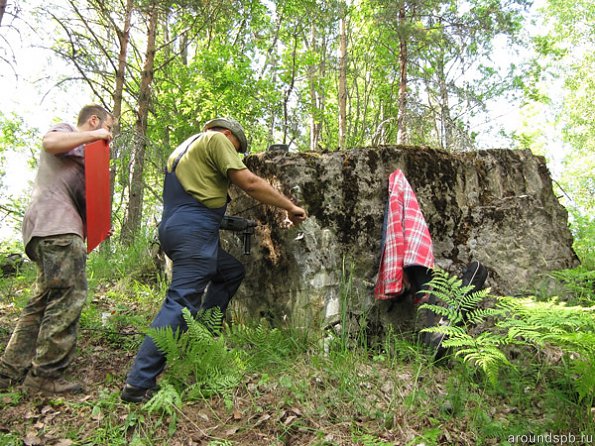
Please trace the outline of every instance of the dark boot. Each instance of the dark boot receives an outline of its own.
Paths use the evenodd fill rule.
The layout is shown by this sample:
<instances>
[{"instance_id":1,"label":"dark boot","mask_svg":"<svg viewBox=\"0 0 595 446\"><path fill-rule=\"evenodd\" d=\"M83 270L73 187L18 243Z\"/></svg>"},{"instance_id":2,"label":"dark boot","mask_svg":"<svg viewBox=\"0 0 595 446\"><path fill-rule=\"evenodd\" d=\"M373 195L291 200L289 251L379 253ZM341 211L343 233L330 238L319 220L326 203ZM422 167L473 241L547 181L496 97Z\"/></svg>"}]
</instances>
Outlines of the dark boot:
<instances>
[{"instance_id":1,"label":"dark boot","mask_svg":"<svg viewBox=\"0 0 595 446\"><path fill-rule=\"evenodd\" d=\"M127 383L124 387L120 395L121 399L126 402L141 403L147 402L153 395L157 389L153 388L143 388L137 387Z\"/></svg>"}]
</instances>

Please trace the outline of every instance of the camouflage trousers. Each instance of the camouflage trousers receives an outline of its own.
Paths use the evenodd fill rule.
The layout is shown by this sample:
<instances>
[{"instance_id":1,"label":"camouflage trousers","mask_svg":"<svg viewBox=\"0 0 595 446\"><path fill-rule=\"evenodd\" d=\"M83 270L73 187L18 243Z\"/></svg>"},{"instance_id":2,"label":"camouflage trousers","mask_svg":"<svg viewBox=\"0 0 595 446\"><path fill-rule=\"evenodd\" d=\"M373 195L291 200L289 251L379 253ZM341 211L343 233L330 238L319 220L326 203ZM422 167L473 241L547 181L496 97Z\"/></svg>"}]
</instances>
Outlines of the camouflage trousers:
<instances>
[{"instance_id":1,"label":"camouflage trousers","mask_svg":"<svg viewBox=\"0 0 595 446\"><path fill-rule=\"evenodd\" d=\"M86 247L81 237L73 234L35 238L30 243L29 250L38 267L38 274L35 286L35 294L24 308L0 361L0 374L16 380L21 380L30 369L34 375L50 378L61 376L73 359L76 343L80 315L87 296L87 285L85 269L86 261Z\"/></svg>"}]
</instances>

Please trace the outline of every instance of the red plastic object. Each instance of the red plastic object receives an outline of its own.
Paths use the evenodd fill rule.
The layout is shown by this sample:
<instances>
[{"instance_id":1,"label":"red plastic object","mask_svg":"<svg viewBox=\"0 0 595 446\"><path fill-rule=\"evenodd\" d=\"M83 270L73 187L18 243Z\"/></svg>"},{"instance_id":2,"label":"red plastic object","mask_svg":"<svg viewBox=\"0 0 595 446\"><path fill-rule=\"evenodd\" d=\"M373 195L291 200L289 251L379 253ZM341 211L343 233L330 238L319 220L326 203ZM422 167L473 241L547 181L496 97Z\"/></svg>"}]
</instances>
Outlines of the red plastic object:
<instances>
[{"instance_id":1,"label":"red plastic object","mask_svg":"<svg viewBox=\"0 0 595 446\"><path fill-rule=\"evenodd\" d=\"M107 141L103 140L99 140L92 143L85 145L85 156L86 216L87 244L87 253L89 253L103 241L108 237L111 229L111 204L110 183L109 160L110 153Z\"/></svg>"}]
</instances>

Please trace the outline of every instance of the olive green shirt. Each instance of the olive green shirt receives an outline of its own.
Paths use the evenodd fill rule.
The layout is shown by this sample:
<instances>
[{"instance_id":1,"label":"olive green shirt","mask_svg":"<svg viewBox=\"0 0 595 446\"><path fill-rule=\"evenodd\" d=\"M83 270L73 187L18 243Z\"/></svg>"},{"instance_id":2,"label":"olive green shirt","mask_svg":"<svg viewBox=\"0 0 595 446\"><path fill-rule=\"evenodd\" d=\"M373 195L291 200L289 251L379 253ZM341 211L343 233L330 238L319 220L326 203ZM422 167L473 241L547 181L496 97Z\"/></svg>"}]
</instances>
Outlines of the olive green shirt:
<instances>
[{"instance_id":1,"label":"olive green shirt","mask_svg":"<svg viewBox=\"0 0 595 446\"><path fill-rule=\"evenodd\" d=\"M247 169L234 146L223 133L214 131L207 131L194 140L179 161L175 171L177 177L185 191L209 208L216 208L224 206L227 201L227 194L230 183L228 173L229 169L239 170ZM168 158L167 169L171 172L175 161L181 152L186 148L181 144Z\"/></svg>"}]
</instances>

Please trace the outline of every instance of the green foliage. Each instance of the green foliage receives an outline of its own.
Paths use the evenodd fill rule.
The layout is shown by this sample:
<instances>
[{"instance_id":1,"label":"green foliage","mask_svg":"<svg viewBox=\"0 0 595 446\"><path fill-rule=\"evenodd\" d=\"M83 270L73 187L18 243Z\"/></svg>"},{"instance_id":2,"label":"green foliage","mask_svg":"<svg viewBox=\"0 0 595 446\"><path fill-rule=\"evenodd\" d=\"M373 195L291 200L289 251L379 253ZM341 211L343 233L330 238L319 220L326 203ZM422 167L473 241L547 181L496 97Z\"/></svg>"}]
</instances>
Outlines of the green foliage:
<instances>
[{"instance_id":1,"label":"green foliage","mask_svg":"<svg viewBox=\"0 0 595 446\"><path fill-rule=\"evenodd\" d=\"M274 369L290 366L290 358L308 349L309 343L305 337L294 331L268 327L262 324L255 326L237 324L231 326L225 333L227 340L234 348L243 352L243 358L248 369L256 371L266 370L269 374Z\"/></svg>"},{"instance_id":2,"label":"green foliage","mask_svg":"<svg viewBox=\"0 0 595 446\"><path fill-rule=\"evenodd\" d=\"M21 436L17 434L0 432L0 446L20 446L22 443Z\"/></svg>"},{"instance_id":3,"label":"green foliage","mask_svg":"<svg viewBox=\"0 0 595 446\"><path fill-rule=\"evenodd\" d=\"M19 404L23 398L23 394L18 392L0 392L0 408L11 406L15 406Z\"/></svg>"},{"instance_id":4,"label":"green foliage","mask_svg":"<svg viewBox=\"0 0 595 446\"><path fill-rule=\"evenodd\" d=\"M168 431L171 436L175 431L178 412L182 406L182 397L176 388L172 385L166 382L160 389L143 407L149 414L156 413L162 417L169 416L170 420Z\"/></svg>"},{"instance_id":5,"label":"green foliage","mask_svg":"<svg viewBox=\"0 0 595 446\"><path fill-rule=\"evenodd\" d=\"M444 335L445 339L441 344L445 347L455 349L455 357L461 357L464 362L480 368L491 382L495 385L500 367L511 364L501 350L501 347L506 344L506 339L499 334L488 331L472 332L471 328L475 325L484 323L488 318L492 318L502 314L502 309L478 307L489 297L489 290L485 289L471 293L472 285L462 286L462 279L450 275L445 270L436 269L430 284L432 288L429 293L439 301L444 302L446 306L424 304L419 308L430 310L441 316L447 323L425 329L421 331Z\"/></svg>"},{"instance_id":6,"label":"green foliage","mask_svg":"<svg viewBox=\"0 0 595 446\"><path fill-rule=\"evenodd\" d=\"M595 269L591 266L587 266L589 262L588 260L578 267L573 269L555 271L551 273L552 277L556 279L563 284L570 294L565 299L568 305L576 305L591 306L595 305ZM586 259L595 260L595 253ZM595 233L591 239L595 241Z\"/></svg>"},{"instance_id":7,"label":"green foliage","mask_svg":"<svg viewBox=\"0 0 595 446\"><path fill-rule=\"evenodd\" d=\"M352 439L356 444L366 446L389 446L393 443L390 443L374 436L369 434L352 434Z\"/></svg>"},{"instance_id":8,"label":"green foliage","mask_svg":"<svg viewBox=\"0 0 595 446\"><path fill-rule=\"evenodd\" d=\"M478 308L486 298L490 297L488 289L469 294L471 288L462 286L461 280L437 269L431 283L433 289L430 293L445 303L447 307L425 304L421 307L429 309L442 316L447 323L425 329L422 331L444 335L443 347L453 348L456 358L461 358L464 363L479 367L493 384L497 382L498 372L502 366L513 366L504 352L504 347L508 345L534 346L541 349L548 348L560 349L567 357L571 364L571 369L576 376L574 383L579 400L591 404L595 395L595 317L593 317L593 307L568 306L551 302L537 302L533 299L497 298L493 308Z\"/></svg>"},{"instance_id":9,"label":"green foliage","mask_svg":"<svg viewBox=\"0 0 595 446\"><path fill-rule=\"evenodd\" d=\"M131 444L128 438L129 429L134 429L138 423L142 423L145 418L141 415L140 417L134 412L127 414L123 420L115 420L110 416L116 412L119 402L119 395L115 393L102 390L99 393L97 400L91 400L81 403L82 407L92 406L90 414L93 419L102 420L101 426L91 432L83 431L79 433L80 443L83 446L107 445L114 446L122 446Z\"/></svg>"},{"instance_id":10,"label":"green foliage","mask_svg":"<svg viewBox=\"0 0 595 446\"><path fill-rule=\"evenodd\" d=\"M156 345L166 356L168 367L164 375L164 380L173 386L169 391L175 389L179 392L184 389L184 396L189 399L205 398L215 394L226 396L238 386L244 373L246 366L240 355L237 351L227 349L223 337L219 336L218 329L213 333L212 329L220 323L222 316L218 309L214 308L198 315L199 320L195 319L190 313L188 309L183 309L183 317L187 327L186 332L174 331L170 327L158 328L150 328L148 333L153 339Z\"/></svg>"},{"instance_id":11,"label":"green foliage","mask_svg":"<svg viewBox=\"0 0 595 446\"><path fill-rule=\"evenodd\" d=\"M122 404L115 384L119 385L124 376L116 376L90 398L60 401L61 411L69 421L76 412L90 419L88 424L75 417L75 426L64 426L64 418L52 418L52 428L70 432L66 438L77 438L81 445L160 445L190 430L202 428L207 421L205 444L234 444L245 430L267 432L267 444L281 443L296 432L309 444L325 445L354 443L372 445L419 443L441 444L445 441L485 444L528 432L590 432L594 372L592 350L595 343L591 309L530 300L507 298L492 301L493 308L482 308L489 295L482 300L466 295L458 279L444 276L435 289L445 302L465 308L456 329L465 328L480 356L466 359L462 354L452 369L432 366L421 349L398 333L388 333L382 344L348 342L348 349L337 337L335 349L313 348L312 339L319 339L323 333L304 333L261 325L250 327L237 324L221 331L221 313L203 314L196 320L185 311L185 320L190 329L184 333L156 332L168 354L168 366L160 383L161 389L145 406ZM132 281L127 288L112 288L103 294L97 291L82 325L99 327L104 304L111 304L108 322L122 313L122 319L137 312L147 321L150 311L142 294L159 295L150 283L142 289ZM497 351L484 353L478 346L490 346L483 332L502 338L505 345L492 344L503 352L516 352L507 358L511 365L498 364L497 386L485 386L475 371L495 368L481 360L497 355ZM357 292L351 266L347 263L343 284L347 321ZM25 404L36 404L15 393L15 400L4 399L2 410L21 415ZM101 349L102 354L131 355L137 348L109 340L109 349ZM442 307L442 313L457 319L454 309ZM13 433L3 432L0 441L19 443L10 442ZM399 434L407 426L407 440ZM86 333L81 338L84 344L89 338ZM465 344L452 350L469 348ZM461 432L474 434L463 438Z\"/></svg>"},{"instance_id":12,"label":"green foliage","mask_svg":"<svg viewBox=\"0 0 595 446\"><path fill-rule=\"evenodd\" d=\"M0 110L0 222L4 225L8 224L14 228L13 233L15 239L18 233L18 226L21 222L24 214L27 197L28 188L26 184L22 184L21 191L7 184L6 171L7 166L14 170L17 166L22 179L26 179L29 175L22 170L23 166L9 164L9 160L14 159L27 160L29 166L33 165L36 161L39 144L39 130L29 126L23 118L14 114L7 115Z\"/></svg>"},{"instance_id":13,"label":"green foliage","mask_svg":"<svg viewBox=\"0 0 595 446\"><path fill-rule=\"evenodd\" d=\"M87 263L88 267L88 278L90 282L115 281L122 279L131 280L141 280L147 282L159 282L161 274L155 261L159 245L153 232L148 230L143 230L138 233L131 244L126 244L116 241L117 237L113 237L101 245L89 255Z\"/></svg>"},{"instance_id":14,"label":"green foliage","mask_svg":"<svg viewBox=\"0 0 595 446\"><path fill-rule=\"evenodd\" d=\"M580 400L585 400L589 405L595 397L595 339L595 318L593 312L593 307L571 307L550 302L535 302L531 300L513 300L509 300L507 317L497 323L498 328L506 330L508 338L513 342L527 343L539 346L549 346L560 349L566 354L575 374L575 384Z\"/></svg>"}]
</instances>

